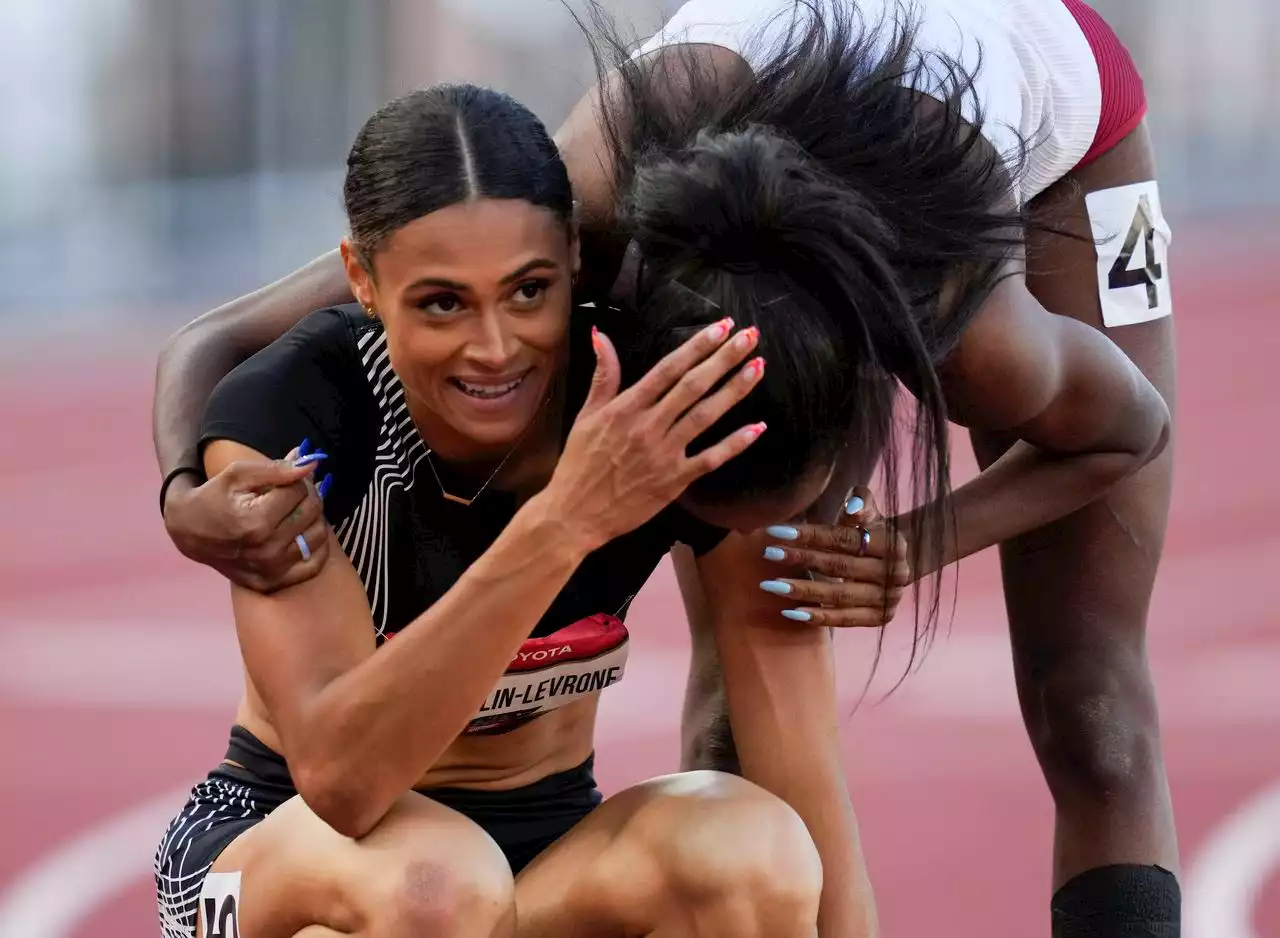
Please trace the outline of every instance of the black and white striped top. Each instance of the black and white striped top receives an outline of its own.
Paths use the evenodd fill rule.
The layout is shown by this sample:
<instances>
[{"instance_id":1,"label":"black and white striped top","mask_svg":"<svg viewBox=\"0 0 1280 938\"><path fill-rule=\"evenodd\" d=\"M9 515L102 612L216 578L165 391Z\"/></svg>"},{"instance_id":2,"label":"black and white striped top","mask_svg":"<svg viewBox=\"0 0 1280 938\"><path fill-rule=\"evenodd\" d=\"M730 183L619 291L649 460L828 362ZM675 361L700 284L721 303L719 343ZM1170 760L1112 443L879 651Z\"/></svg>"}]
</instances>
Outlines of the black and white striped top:
<instances>
[{"instance_id":1,"label":"black and white striped top","mask_svg":"<svg viewBox=\"0 0 1280 938\"><path fill-rule=\"evenodd\" d=\"M436 601L491 544L519 507L512 494L490 487L468 507L446 501L426 459L427 448L409 414L400 380L392 368L383 327L354 304L316 311L272 345L240 365L221 382L208 404L202 427L202 443L221 438L233 440L273 458L282 457L305 438L329 457L319 471L334 475L324 510L341 546L362 578L380 641L400 630ZM670 547L679 540L701 554L715 546L725 534L672 506L642 527L589 556L531 634L543 637L594 614L624 617L627 606ZM570 351L569 406L574 414L585 396L593 360L588 337L594 310L575 309ZM453 478L449 465L436 458L434 466L447 489L467 492L475 483Z\"/></svg>"}]
</instances>

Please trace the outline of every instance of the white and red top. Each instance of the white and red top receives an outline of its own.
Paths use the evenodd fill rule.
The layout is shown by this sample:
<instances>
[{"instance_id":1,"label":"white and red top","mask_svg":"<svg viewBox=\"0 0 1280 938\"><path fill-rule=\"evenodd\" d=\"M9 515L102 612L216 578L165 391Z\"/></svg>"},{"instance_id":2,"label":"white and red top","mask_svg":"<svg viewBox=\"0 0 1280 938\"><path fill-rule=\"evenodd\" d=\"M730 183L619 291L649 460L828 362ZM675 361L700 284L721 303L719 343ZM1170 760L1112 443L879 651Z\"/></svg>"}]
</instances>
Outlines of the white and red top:
<instances>
[{"instance_id":1,"label":"white and red top","mask_svg":"<svg viewBox=\"0 0 1280 938\"><path fill-rule=\"evenodd\" d=\"M923 51L944 52L974 75L976 96L984 112L984 134L1001 153L1017 154L1019 137L1032 145L1017 196L1023 203L1110 147L1141 122L1146 104L1140 77L1121 43L1101 18L1080 0L915 0L912 6L918 19L917 45ZM731 50L755 68L769 61L806 7L791 0L688 0L661 30L641 46L640 55L678 43L711 44ZM864 25L872 29L894 15L898 5L891 0L820 0L825 4L853 4ZM918 90L928 93L937 89L922 86Z\"/></svg>"}]
</instances>

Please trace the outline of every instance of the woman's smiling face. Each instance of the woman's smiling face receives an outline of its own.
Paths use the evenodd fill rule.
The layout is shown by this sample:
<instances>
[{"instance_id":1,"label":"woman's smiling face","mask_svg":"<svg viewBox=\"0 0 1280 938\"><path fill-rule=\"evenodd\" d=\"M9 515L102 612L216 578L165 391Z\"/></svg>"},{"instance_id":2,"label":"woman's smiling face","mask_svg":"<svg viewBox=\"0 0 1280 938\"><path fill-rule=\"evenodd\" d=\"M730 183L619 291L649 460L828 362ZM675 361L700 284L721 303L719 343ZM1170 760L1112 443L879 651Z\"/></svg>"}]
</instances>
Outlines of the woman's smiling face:
<instances>
[{"instance_id":1,"label":"woman's smiling face","mask_svg":"<svg viewBox=\"0 0 1280 938\"><path fill-rule=\"evenodd\" d=\"M342 253L354 294L383 321L391 363L406 390L412 414L422 432L447 436L438 443L462 455L481 457L513 445L532 423L565 363L573 278L578 268L578 245L572 229L551 211L521 200L480 198L450 205L409 222L383 240L364 267L350 242L343 242Z\"/></svg>"}]
</instances>

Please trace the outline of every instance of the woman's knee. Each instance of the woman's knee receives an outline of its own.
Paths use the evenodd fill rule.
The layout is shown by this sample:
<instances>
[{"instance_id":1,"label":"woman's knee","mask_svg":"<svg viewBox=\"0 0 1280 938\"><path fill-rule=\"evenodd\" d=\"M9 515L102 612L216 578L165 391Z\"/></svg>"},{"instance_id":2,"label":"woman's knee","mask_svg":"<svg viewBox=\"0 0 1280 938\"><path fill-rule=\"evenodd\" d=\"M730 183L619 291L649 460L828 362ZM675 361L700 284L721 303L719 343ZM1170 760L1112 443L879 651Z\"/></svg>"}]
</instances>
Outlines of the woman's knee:
<instances>
[{"instance_id":1,"label":"woman's knee","mask_svg":"<svg viewBox=\"0 0 1280 938\"><path fill-rule=\"evenodd\" d=\"M496 843L474 823L459 814L413 792L402 797L375 830L357 844L367 852L359 880L364 892L365 915L373 935L383 936L442 934L462 936L514 934L514 881L509 865Z\"/></svg>"},{"instance_id":2,"label":"woman's knee","mask_svg":"<svg viewBox=\"0 0 1280 938\"><path fill-rule=\"evenodd\" d=\"M456 856L449 850L438 851L408 851L399 867L381 871L386 880L371 885L366 912L369 934L380 938L404 935L484 936L514 934L515 921L513 880L509 869Z\"/></svg>"},{"instance_id":3,"label":"woman's knee","mask_svg":"<svg viewBox=\"0 0 1280 938\"><path fill-rule=\"evenodd\" d=\"M785 802L742 778L718 772L692 772L653 781L661 796L653 802L654 815L649 835L643 839L668 901L747 915L756 926L741 925L764 933L763 924L815 920L822 886L822 865L811 836L798 814Z\"/></svg>"},{"instance_id":4,"label":"woman's knee","mask_svg":"<svg viewBox=\"0 0 1280 938\"><path fill-rule=\"evenodd\" d=\"M1160 767L1160 740L1155 694L1142 652L1111 651L1070 659L1040 670L1024 689L1024 697L1033 702L1030 732L1054 793L1109 800L1142 794Z\"/></svg>"},{"instance_id":5,"label":"woman's knee","mask_svg":"<svg viewBox=\"0 0 1280 938\"><path fill-rule=\"evenodd\" d=\"M263 926L245 934L292 934L306 925L316 924L382 938L403 935L436 934L488 936L514 934L514 882L508 863L494 841L470 820L422 796L408 792L367 836L355 842L330 829L297 798L278 809L284 816L271 816L242 843L234 843L215 868L224 869L228 859L243 871L243 893L257 897L264 907L253 909L247 900L241 903L246 918Z\"/></svg>"}]
</instances>

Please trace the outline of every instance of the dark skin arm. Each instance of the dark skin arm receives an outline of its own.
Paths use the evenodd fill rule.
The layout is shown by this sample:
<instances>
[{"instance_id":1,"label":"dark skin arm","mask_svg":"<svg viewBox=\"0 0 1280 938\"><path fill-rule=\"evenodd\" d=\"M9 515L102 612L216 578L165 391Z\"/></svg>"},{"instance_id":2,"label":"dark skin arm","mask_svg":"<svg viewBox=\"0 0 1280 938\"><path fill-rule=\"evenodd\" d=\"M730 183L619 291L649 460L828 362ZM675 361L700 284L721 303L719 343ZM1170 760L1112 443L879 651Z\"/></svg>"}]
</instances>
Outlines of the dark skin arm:
<instances>
[{"instance_id":1,"label":"dark skin arm","mask_svg":"<svg viewBox=\"0 0 1280 938\"><path fill-rule=\"evenodd\" d=\"M1021 275L1008 278L996 287L939 372L952 420L969 428L1010 433L1019 441L988 469L953 493L954 521L945 555L925 559L921 575L1077 511L1158 456L1168 443L1172 417L1165 401L1132 361L1101 332L1077 320L1050 313L1030 294Z\"/></svg>"},{"instance_id":2,"label":"dark skin arm","mask_svg":"<svg viewBox=\"0 0 1280 938\"><path fill-rule=\"evenodd\" d=\"M237 460L205 482L203 473L187 472L175 478L166 492L163 514L169 536L185 556L211 566L239 586L266 592L299 583L315 575L324 565L329 547L327 538L312 550L312 560L305 563L294 545L295 537L313 528L322 516L322 507L313 487L304 483L314 469L296 470L284 462L267 463ZM153 442L162 474L202 466L197 452L201 414L217 383L238 364L285 333L312 310L353 300L336 249L271 285L219 307L183 327L166 342L158 357L153 415Z\"/></svg>"},{"instance_id":3,"label":"dark skin arm","mask_svg":"<svg viewBox=\"0 0 1280 938\"><path fill-rule=\"evenodd\" d=\"M178 330L164 345L158 359L153 417L153 442L162 474L184 466L198 468L197 435L204 406L218 382L239 363L274 341L313 310L354 301L336 248L278 281L206 313ZM170 487L170 498L178 492L179 482Z\"/></svg>"},{"instance_id":4,"label":"dark skin arm","mask_svg":"<svg viewBox=\"0 0 1280 938\"><path fill-rule=\"evenodd\" d=\"M1010 434L1017 442L982 473L952 493L953 510L939 555L923 554L915 571L904 567L906 548L900 536L891 544L886 527L872 520L868 548L861 550L856 526L794 523L795 540L770 539L784 554L779 561L792 575L778 577L794 587L789 606L809 613L809 624L838 627L883 625L889 620L861 596L884 597L874 586L900 587L966 557L1071 514L1098 498L1162 453L1171 432L1171 414L1165 401L1132 361L1100 331L1071 318L1050 313L1029 293L1020 272L1001 281L989 296L938 373L952 420L966 427ZM816 571L846 579L845 584L815 582L800 571ZM913 530L910 513L897 522L899 533ZM828 496L847 484L838 472Z\"/></svg>"}]
</instances>

